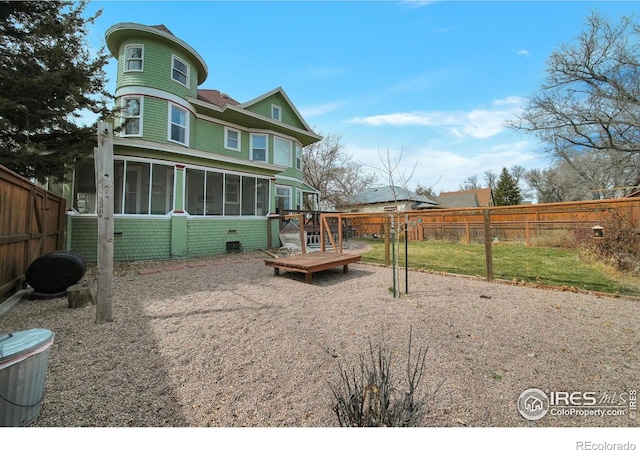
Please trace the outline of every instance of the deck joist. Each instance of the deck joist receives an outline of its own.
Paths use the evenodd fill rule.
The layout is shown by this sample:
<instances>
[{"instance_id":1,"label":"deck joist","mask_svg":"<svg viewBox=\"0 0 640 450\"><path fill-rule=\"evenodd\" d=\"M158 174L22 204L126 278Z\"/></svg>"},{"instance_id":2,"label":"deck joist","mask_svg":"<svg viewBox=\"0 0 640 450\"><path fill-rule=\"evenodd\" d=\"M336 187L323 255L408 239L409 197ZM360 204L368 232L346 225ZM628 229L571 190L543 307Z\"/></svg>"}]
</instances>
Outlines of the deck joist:
<instances>
[{"instance_id":1,"label":"deck joist","mask_svg":"<svg viewBox=\"0 0 640 450\"><path fill-rule=\"evenodd\" d=\"M295 272L304 273L306 282L311 284L313 272L314 273L342 266L343 266L343 273L348 273L348 265L360 261L362 255L346 254L339 254L324 252L311 252L282 258L268 259L264 260L266 266L270 266L274 268L274 274L279 275L280 269Z\"/></svg>"}]
</instances>

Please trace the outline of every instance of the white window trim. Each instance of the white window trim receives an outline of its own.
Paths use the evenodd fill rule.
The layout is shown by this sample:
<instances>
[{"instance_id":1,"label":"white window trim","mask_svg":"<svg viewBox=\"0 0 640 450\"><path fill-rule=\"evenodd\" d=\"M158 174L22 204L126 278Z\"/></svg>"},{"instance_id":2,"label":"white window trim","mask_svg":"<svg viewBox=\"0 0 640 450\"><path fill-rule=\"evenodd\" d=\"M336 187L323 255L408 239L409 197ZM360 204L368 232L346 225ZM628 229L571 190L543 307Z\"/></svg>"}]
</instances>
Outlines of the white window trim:
<instances>
[{"instance_id":1,"label":"white window trim","mask_svg":"<svg viewBox=\"0 0 640 450\"><path fill-rule=\"evenodd\" d=\"M293 189L292 186L284 185L280 185L276 184L275 188L275 192L276 206L278 203L278 198L281 197L285 197L277 195L277 191L279 188L286 189L288 192L289 205L289 209L293 209L290 207L292 206L294 202L292 197L293 193Z\"/></svg>"},{"instance_id":2,"label":"white window trim","mask_svg":"<svg viewBox=\"0 0 640 450\"><path fill-rule=\"evenodd\" d=\"M297 143L295 143L295 168L298 170L303 171L302 149L302 146Z\"/></svg>"},{"instance_id":3,"label":"white window trim","mask_svg":"<svg viewBox=\"0 0 640 450\"><path fill-rule=\"evenodd\" d=\"M252 161L268 163L269 159L269 138L268 134L262 133L251 133L250 136L250 160ZM253 149L254 151L253 142L253 137L255 136L264 136L265 138L265 146L266 144L265 153L265 157L264 161L262 160L258 160L256 161L253 156Z\"/></svg>"},{"instance_id":4,"label":"white window trim","mask_svg":"<svg viewBox=\"0 0 640 450\"><path fill-rule=\"evenodd\" d=\"M167 130L168 132L167 137L167 141L175 143L188 147L189 145L189 133L190 129L189 125L190 121L190 114L188 110L178 105L169 102L168 107L168 125ZM178 141L171 138L171 129L173 124L171 114L173 107L177 108L185 113L185 142Z\"/></svg>"},{"instance_id":5,"label":"white window trim","mask_svg":"<svg viewBox=\"0 0 640 450\"><path fill-rule=\"evenodd\" d=\"M125 62L124 65L124 72L142 72L144 69L144 45L142 44L129 44L125 46L124 55ZM131 47L139 47L142 49L141 56L141 68L139 69L128 69L128 63L130 60L127 56L127 49Z\"/></svg>"},{"instance_id":6,"label":"white window trim","mask_svg":"<svg viewBox=\"0 0 640 450\"><path fill-rule=\"evenodd\" d=\"M288 139L286 139L276 136L274 136L274 159L273 163L284 167L292 167L293 163L292 154L292 141ZM276 154L277 144L276 146L277 141L282 141L287 143L288 147L288 163L284 164L280 164L280 162L276 162L275 158L276 160L277 152Z\"/></svg>"},{"instance_id":7,"label":"white window trim","mask_svg":"<svg viewBox=\"0 0 640 450\"><path fill-rule=\"evenodd\" d=\"M122 116L122 128L120 132L120 136L125 137L143 137L143 118L144 98L143 96L135 95L123 96L121 105L123 113ZM125 126L127 117L126 108L126 99L137 98L140 104L140 112L138 117L139 121L139 133L135 134L127 134Z\"/></svg>"},{"instance_id":8,"label":"white window trim","mask_svg":"<svg viewBox=\"0 0 640 450\"><path fill-rule=\"evenodd\" d=\"M295 189L296 195L295 202L295 206L297 210L302 210L303 208L303 193L302 189L298 188Z\"/></svg>"},{"instance_id":9,"label":"white window trim","mask_svg":"<svg viewBox=\"0 0 640 450\"><path fill-rule=\"evenodd\" d=\"M271 106L271 118L273 119L281 122L282 120L282 109L280 106L273 104ZM275 117L274 111L277 111L277 116L279 117Z\"/></svg>"},{"instance_id":10,"label":"white window trim","mask_svg":"<svg viewBox=\"0 0 640 450\"><path fill-rule=\"evenodd\" d=\"M185 61L174 54L172 54L171 65L171 79L175 82L183 86L188 87L189 87L190 81L190 65ZM175 69L176 70L182 73L180 70L176 69L174 64L176 60L177 60L186 66L187 70L187 74L183 74L186 76L186 83L182 83L181 81L175 79L173 75Z\"/></svg>"},{"instance_id":11,"label":"white window trim","mask_svg":"<svg viewBox=\"0 0 640 450\"><path fill-rule=\"evenodd\" d=\"M241 131L237 129L225 126L224 131L224 148L230 150L240 152L241 150ZM238 136L237 141L237 148L232 147L228 145L228 133L229 131L236 132Z\"/></svg>"}]
</instances>

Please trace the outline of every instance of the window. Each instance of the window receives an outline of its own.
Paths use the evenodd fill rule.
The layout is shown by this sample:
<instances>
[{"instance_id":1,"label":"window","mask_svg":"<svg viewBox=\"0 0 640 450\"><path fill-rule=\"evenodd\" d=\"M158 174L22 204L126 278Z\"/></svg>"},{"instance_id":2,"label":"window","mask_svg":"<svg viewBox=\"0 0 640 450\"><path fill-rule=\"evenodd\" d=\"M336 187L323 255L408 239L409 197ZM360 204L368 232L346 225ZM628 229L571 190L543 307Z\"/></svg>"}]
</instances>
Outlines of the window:
<instances>
[{"instance_id":1,"label":"window","mask_svg":"<svg viewBox=\"0 0 640 450\"><path fill-rule=\"evenodd\" d=\"M269 180L250 176L244 176L203 169L189 168L186 171L185 198L186 202L185 209L190 215L209 216L215 215L220 216L263 216L268 213L269 191Z\"/></svg>"},{"instance_id":2,"label":"window","mask_svg":"<svg viewBox=\"0 0 640 450\"><path fill-rule=\"evenodd\" d=\"M296 189L296 204L295 206L296 210L301 210L303 205L303 193L301 189L297 188Z\"/></svg>"},{"instance_id":3,"label":"window","mask_svg":"<svg viewBox=\"0 0 640 450\"><path fill-rule=\"evenodd\" d=\"M262 179L258 178L256 185L256 216L262 216L266 215L269 211L270 189L270 181L266 179Z\"/></svg>"},{"instance_id":4,"label":"window","mask_svg":"<svg viewBox=\"0 0 640 450\"><path fill-rule=\"evenodd\" d=\"M282 166L291 167L292 163L291 141L276 137L274 139L274 164L280 165Z\"/></svg>"},{"instance_id":5,"label":"window","mask_svg":"<svg viewBox=\"0 0 640 450\"><path fill-rule=\"evenodd\" d=\"M210 215L223 215L224 212L223 205L224 175L223 173L215 172L207 172L206 179L206 203L205 214Z\"/></svg>"},{"instance_id":6,"label":"window","mask_svg":"<svg viewBox=\"0 0 640 450\"><path fill-rule=\"evenodd\" d=\"M123 109L124 119L122 133L125 136L142 136L142 97L125 97L123 100Z\"/></svg>"},{"instance_id":7,"label":"window","mask_svg":"<svg viewBox=\"0 0 640 450\"><path fill-rule=\"evenodd\" d=\"M114 160L114 214L142 214L165 215L173 209L174 175L174 169L173 165L127 160Z\"/></svg>"},{"instance_id":8,"label":"window","mask_svg":"<svg viewBox=\"0 0 640 450\"><path fill-rule=\"evenodd\" d=\"M170 104L169 110L170 122L168 139L171 141L183 144L188 145L187 135L188 137L187 116L187 111L175 105Z\"/></svg>"},{"instance_id":9,"label":"window","mask_svg":"<svg viewBox=\"0 0 640 450\"><path fill-rule=\"evenodd\" d=\"M242 196L241 215L255 215L256 205L256 178L243 176L242 179Z\"/></svg>"},{"instance_id":10,"label":"window","mask_svg":"<svg viewBox=\"0 0 640 450\"><path fill-rule=\"evenodd\" d=\"M75 191L74 202L73 206L80 214L96 214L97 210L96 183L94 159L87 159L81 163L81 165L75 170L75 181L74 185Z\"/></svg>"},{"instance_id":11,"label":"window","mask_svg":"<svg viewBox=\"0 0 640 450\"><path fill-rule=\"evenodd\" d=\"M225 127L225 139L224 148L232 150L240 151L241 147L240 146L240 131Z\"/></svg>"},{"instance_id":12,"label":"window","mask_svg":"<svg viewBox=\"0 0 640 450\"><path fill-rule=\"evenodd\" d=\"M192 215L204 215L205 211L205 170L190 169L186 169L185 194L185 211Z\"/></svg>"},{"instance_id":13,"label":"window","mask_svg":"<svg viewBox=\"0 0 640 450\"><path fill-rule=\"evenodd\" d=\"M240 198L241 194L240 189L240 175L230 175L226 174L225 177L225 215L240 215Z\"/></svg>"},{"instance_id":14,"label":"window","mask_svg":"<svg viewBox=\"0 0 640 450\"><path fill-rule=\"evenodd\" d=\"M256 161L267 162L267 135L263 134L251 134L251 154L250 156L251 160Z\"/></svg>"},{"instance_id":15,"label":"window","mask_svg":"<svg viewBox=\"0 0 640 450\"><path fill-rule=\"evenodd\" d=\"M285 186L276 186L276 208L279 213L281 213L285 210L291 210L291 187Z\"/></svg>"},{"instance_id":16,"label":"window","mask_svg":"<svg viewBox=\"0 0 640 450\"><path fill-rule=\"evenodd\" d=\"M125 48L125 71L143 71L143 45L126 45Z\"/></svg>"},{"instance_id":17,"label":"window","mask_svg":"<svg viewBox=\"0 0 640 450\"><path fill-rule=\"evenodd\" d=\"M274 120L281 121L281 109L280 107L276 105L272 105L272 117Z\"/></svg>"},{"instance_id":18,"label":"window","mask_svg":"<svg viewBox=\"0 0 640 450\"><path fill-rule=\"evenodd\" d=\"M189 66L183 61L174 55L172 59L172 79L188 87L189 70Z\"/></svg>"},{"instance_id":19,"label":"window","mask_svg":"<svg viewBox=\"0 0 640 450\"><path fill-rule=\"evenodd\" d=\"M301 171L302 171L302 149L300 145L296 144L295 146L296 152L296 168Z\"/></svg>"}]
</instances>

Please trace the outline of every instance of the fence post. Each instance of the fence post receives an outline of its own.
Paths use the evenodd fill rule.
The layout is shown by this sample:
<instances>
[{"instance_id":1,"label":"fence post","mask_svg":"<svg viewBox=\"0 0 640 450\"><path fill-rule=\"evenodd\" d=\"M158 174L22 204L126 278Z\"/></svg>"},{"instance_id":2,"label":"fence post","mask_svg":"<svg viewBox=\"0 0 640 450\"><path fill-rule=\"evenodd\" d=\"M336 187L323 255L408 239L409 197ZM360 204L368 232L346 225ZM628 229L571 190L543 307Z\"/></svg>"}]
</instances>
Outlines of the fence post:
<instances>
[{"instance_id":1,"label":"fence post","mask_svg":"<svg viewBox=\"0 0 640 450\"><path fill-rule=\"evenodd\" d=\"M487 281L492 281L493 279L492 249L491 223L490 218L490 211L488 208L484 210L484 231L485 251L485 255L486 277Z\"/></svg>"}]
</instances>

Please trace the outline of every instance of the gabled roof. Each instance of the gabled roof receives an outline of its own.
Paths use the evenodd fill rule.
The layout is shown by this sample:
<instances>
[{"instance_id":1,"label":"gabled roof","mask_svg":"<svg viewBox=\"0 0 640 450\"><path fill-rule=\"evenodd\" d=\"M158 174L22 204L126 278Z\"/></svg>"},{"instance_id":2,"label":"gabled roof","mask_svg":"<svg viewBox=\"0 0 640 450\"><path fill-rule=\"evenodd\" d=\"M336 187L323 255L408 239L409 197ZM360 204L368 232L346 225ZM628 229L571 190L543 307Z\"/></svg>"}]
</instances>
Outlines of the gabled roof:
<instances>
[{"instance_id":1,"label":"gabled roof","mask_svg":"<svg viewBox=\"0 0 640 450\"><path fill-rule=\"evenodd\" d=\"M294 113L296 117L304 127L308 130L312 129L307 123L297 109L293 103L289 98L281 86L274 89L254 99L244 103L240 106L245 109L247 109L256 104L270 97L275 96L279 94L282 96Z\"/></svg>"},{"instance_id":2,"label":"gabled roof","mask_svg":"<svg viewBox=\"0 0 640 450\"><path fill-rule=\"evenodd\" d=\"M492 206L491 188L482 188L480 189L445 192L441 192L438 198L443 203L455 203L461 206L448 206L451 207L479 207ZM468 194L475 194L476 198L474 202ZM453 197L458 197L454 201Z\"/></svg>"},{"instance_id":3,"label":"gabled roof","mask_svg":"<svg viewBox=\"0 0 640 450\"><path fill-rule=\"evenodd\" d=\"M477 194L473 191L463 191L456 193L447 193L447 195L441 195L437 197L438 200L441 205L446 208L455 208L476 207L480 206L478 201Z\"/></svg>"},{"instance_id":4,"label":"gabled roof","mask_svg":"<svg viewBox=\"0 0 640 450\"><path fill-rule=\"evenodd\" d=\"M316 134L304 120L282 88L279 87L245 103L240 103L222 92L215 90L198 90L198 97L188 99L192 104L198 107L206 108L203 114L218 118L229 122L253 128L269 128L295 137L304 146L314 143L322 139L320 135ZM252 111L247 108L274 95L281 95L302 125L302 128L296 127Z\"/></svg>"},{"instance_id":5,"label":"gabled roof","mask_svg":"<svg viewBox=\"0 0 640 450\"><path fill-rule=\"evenodd\" d=\"M347 204L351 205L364 204L382 204L400 201L404 202L409 201L415 202L414 207L422 209L426 207L434 207L438 206L438 202L426 196L416 194L403 188L395 186L384 186L382 187L374 187L365 189L364 191L347 199Z\"/></svg>"}]
</instances>

